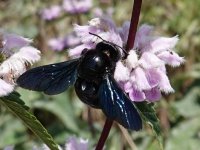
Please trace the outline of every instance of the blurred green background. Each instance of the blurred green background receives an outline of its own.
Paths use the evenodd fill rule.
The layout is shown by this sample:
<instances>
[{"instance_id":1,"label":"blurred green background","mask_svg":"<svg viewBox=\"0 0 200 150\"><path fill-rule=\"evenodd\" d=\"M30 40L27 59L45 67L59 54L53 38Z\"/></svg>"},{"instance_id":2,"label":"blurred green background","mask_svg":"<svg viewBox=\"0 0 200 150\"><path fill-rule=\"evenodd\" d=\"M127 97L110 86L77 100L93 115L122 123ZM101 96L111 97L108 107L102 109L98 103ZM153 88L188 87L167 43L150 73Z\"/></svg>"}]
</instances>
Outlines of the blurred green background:
<instances>
[{"instance_id":1,"label":"blurred green background","mask_svg":"<svg viewBox=\"0 0 200 150\"><path fill-rule=\"evenodd\" d=\"M164 139L164 150L197 150L200 146L200 10L200 0L168 0L164 1L158 0L144 0L140 19L140 24L145 23L155 26L156 31L161 35L171 37L175 35L179 35L180 40L177 45L176 50L180 55L185 57L186 61L185 64L178 68L168 68L168 73L172 85L176 92L169 95L163 95L163 97L156 105L157 114L160 120ZM93 2L93 8L87 13L76 16L64 13L58 18L52 21L45 21L41 19L40 14L41 10L55 4L62 4L62 0L0 0L0 28L27 37L34 39L34 46L41 50L42 54L42 59L37 65L47 64L62 61L68 59L67 50L60 52L53 51L48 47L47 42L50 38L66 35L72 31L72 24L78 22L85 25L93 16L94 9L99 7L105 11L109 8L113 8L113 18L119 26L126 20L130 20L133 0L109 0L105 3L95 0ZM19 88L18 90L22 96L22 98L31 109L31 110L48 130L59 144L63 145L68 138L72 136L80 137L89 140L90 149L97 143L99 137L106 117L98 110L90 109L79 100L75 95L73 88L61 94L54 96L48 96L41 93L24 90ZM42 143L37 137L23 125L21 121L10 113L4 107L0 106L0 150L9 145L15 145L15 150L28 150ZM159 146L149 126L138 132L130 132L125 130L114 124L106 144L106 149L111 150L128 150L132 149L145 150L158 150Z\"/></svg>"}]
</instances>

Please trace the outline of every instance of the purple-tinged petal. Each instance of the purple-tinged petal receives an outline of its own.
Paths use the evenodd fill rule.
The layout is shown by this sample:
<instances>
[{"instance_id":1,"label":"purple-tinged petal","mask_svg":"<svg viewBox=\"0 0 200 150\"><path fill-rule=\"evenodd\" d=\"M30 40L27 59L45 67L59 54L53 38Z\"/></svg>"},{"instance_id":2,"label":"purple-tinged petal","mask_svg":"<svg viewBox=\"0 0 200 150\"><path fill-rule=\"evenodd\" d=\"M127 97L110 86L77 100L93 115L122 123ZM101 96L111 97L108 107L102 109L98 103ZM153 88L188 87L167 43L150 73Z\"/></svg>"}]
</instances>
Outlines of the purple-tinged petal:
<instances>
[{"instance_id":1,"label":"purple-tinged petal","mask_svg":"<svg viewBox=\"0 0 200 150\"><path fill-rule=\"evenodd\" d=\"M150 86L145 74L145 72L142 68L138 67L137 68L136 67L132 73L131 72L131 77L132 75L135 76L135 82L138 89L143 90L147 90L151 88L151 86Z\"/></svg>"},{"instance_id":2,"label":"purple-tinged petal","mask_svg":"<svg viewBox=\"0 0 200 150\"><path fill-rule=\"evenodd\" d=\"M174 90L171 86L170 82L167 75L165 75L167 74L162 71L158 70L159 75L160 73L161 80L159 84L158 85L158 86L162 92L166 93L166 94L174 92Z\"/></svg>"},{"instance_id":3,"label":"purple-tinged petal","mask_svg":"<svg viewBox=\"0 0 200 150\"><path fill-rule=\"evenodd\" d=\"M123 85L123 88L126 93L129 93L132 89L132 85L134 84L130 81L127 82L126 81Z\"/></svg>"},{"instance_id":4,"label":"purple-tinged petal","mask_svg":"<svg viewBox=\"0 0 200 150\"><path fill-rule=\"evenodd\" d=\"M153 29L153 27L149 25L145 24L144 24L140 27L139 27L138 31L137 31L135 40L134 47L136 49L143 49L147 44L148 46L148 44L150 40L149 36L151 33Z\"/></svg>"},{"instance_id":5,"label":"purple-tinged petal","mask_svg":"<svg viewBox=\"0 0 200 150\"><path fill-rule=\"evenodd\" d=\"M153 87L157 86L159 83L161 79L160 74L158 73L156 68L151 68L153 69L149 69L145 70L145 74L150 86Z\"/></svg>"},{"instance_id":6,"label":"purple-tinged petal","mask_svg":"<svg viewBox=\"0 0 200 150\"><path fill-rule=\"evenodd\" d=\"M88 150L88 140L79 139L79 141L77 138L73 137L71 137L67 142L65 145L65 149L68 150Z\"/></svg>"},{"instance_id":7,"label":"purple-tinged petal","mask_svg":"<svg viewBox=\"0 0 200 150\"><path fill-rule=\"evenodd\" d=\"M10 50L14 48L21 48L21 47L29 45L32 41L31 39L25 38L21 36L14 34L7 34L5 33L3 37L4 41L4 50Z\"/></svg>"},{"instance_id":8,"label":"purple-tinged petal","mask_svg":"<svg viewBox=\"0 0 200 150\"><path fill-rule=\"evenodd\" d=\"M12 85L6 82L1 79L0 80L0 97L5 96L12 92L14 89L14 85Z\"/></svg>"},{"instance_id":9,"label":"purple-tinged petal","mask_svg":"<svg viewBox=\"0 0 200 150\"><path fill-rule=\"evenodd\" d=\"M76 47L69 50L68 52L70 57L75 57L75 58L80 56L82 51L85 49L90 49L88 50L96 48L94 47L96 46L92 43L88 44L82 44L78 46L76 46Z\"/></svg>"},{"instance_id":10,"label":"purple-tinged petal","mask_svg":"<svg viewBox=\"0 0 200 150\"><path fill-rule=\"evenodd\" d=\"M74 30L78 37L80 37L80 38L83 43L89 42L93 41L92 42L96 40L98 38L88 33L98 34L96 35L98 35L101 30L94 26L88 26L90 25L82 26L75 24L74 26Z\"/></svg>"},{"instance_id":11,"label":"purple-tinged petal","mask_svg":"<svg viewBox=\"0 0 200 150\"><path fill-rule=\"evenodd\" d=\"M141 91L136 88L134 88L134 85L131 90L129 92L129 96L132 101L140 102L145 100L145 96L144 92Z\"/></svg>"},{"instance_id":12,"label":"purple-tinged petal","mask_svg":"<svg viewBox=\"0 0 200 150\"><path fill-rule=\"evenodd\" d=\"M164 62L161 60L154 54L150 52L144 52L139 60L139 64L144 68L147 69L160 67L164 65Z\"/></svg>"},{"instance_id":13,"label":"purple-tinged petal","mask_svg":"<svg viewBox=\"0 0 200 150\"><path fill-rule=\"evenodd\" d=\"M120 62L117 62L114 74L114 77L117 82L122 81L127 81L129 78L130 73L128 69L128 68L125 67L122 63L123 62L118 61Z\"/></svg>"},{"instance_id":14,"label":"purple-tinged petal","mask_svg":"<svg viewBox=\"0 0 200 150\"><path fill-rule=\"evenodd\" d=\"M98 28L102 31L106 32L112 30L116 32L117 32L117 29L115 24L111 18L110 17L102 16L104 17L96 18L95 18L89 21L89 25L94 26Z\"/></svg>"},{"instance_id":15,"label":"purple-tinged petal","mask_svg":"<svg viewBox=\"0 0 200 150\"><path fill-rule=\"evenodd\" d=\"M65 11L72 14L83 13L87 12L91 9L92 5L92 0L64 0L63 3L63 7Z\"/></svg>"},{"instance_id":16,"label":"purple-tinged petal","mask_svg":"<svg viewBox=\"0 0 200 150\"><path fill-rule=\"evenodd\" d=\"M156 87L149 90L145 91L144 91L146 98L147 101L154 102L160 100L161 96L161 93L159 89L157 88L159 87Z\"/></svg>"},{"instance_id":17,"label":"purple-tinged petal","mask_svg":"<svg viewBox=\"0 0 200 150\"><path fill-rule=\"evenodd\" d=\"M50 46L52 50L58 51L62 51L64 49L65 45L64 39L62 38L52 38L54 39L50 39L48 42L49 47Z\"/></svg>"},{"instance_id":18,"label":"purple-tinged petal","mask_svg":"<svg viewBox=\"0 0 200 150\"><path fill-rule=\"evenodd\" d=\"M140 26L137 32L136 36L137 36L141 38L144 36L149 36L153 30L153 26L146 24L144 24Z\"/></svg>"},{"instance_id":19,"label":"purple-tinged petal","mask_svg":"<svg viewBox=\"0 0 200 150\"><path fill-rule=\"evenodd\" d=\"M113 43L121 47L122 47L123 43L120 36L118 35L120 34L116 34L116 32L112 30L108 31L110 32L103 32L99 34L98 35L105 40ZM102 41L102 40L98 38L95 42L97 43ZM123 55L123 53L121 49L119 48L118 48L122 55Z\"/></svg>"},{"instance_id":20,"label":"purple-tinged petal","mask_svg":"<svg viewBox=\"0 0 200 150\"><path fill-rule=\"evenodd\" d=\"M130 21L125 21L127 22L124 22L121 28L118 28L118 31L121 37L123 42L126 44L127 42L128 36L130 25Z\"/></svg>"},{"instance_id":21,"label":"purple-tinged petal","mask_svg":"<svg viewBox=\"0 0 200 150\"><path fill-rule=\"evenodd\" d=\"M46 8L41 11L41 15L42 19L47 20L51 20L56 18L59 17L60 13L61 13L61 9L60 6L54 5L56 6L51 6L50 8Z\"/></svg>"},{"instance_id":22,"label":"purple-tinged petal","mask_svg":"<svg viewBox=\"0 0 200 150\"><path fill-rule=\"evenodd\" d=\"M180 57L177 53L170 51L164 51L160 53L157 55L157 56L167 64L173 67L177 67L181 65L185 61L183 57Z\"/></svg>"},{"instance_id":23,"label":"purple-tinged petal","mask_svg":"<svg viewBox=\"0 0 200 150\"><path fill-rule=\"evenodd\" d=\"M149 50L150 50L154 53L158 53L164 51L174 48L179 39L178 40L178 36L175 36L170 38L162 37L157 37L150 42Z\"/></svg>"}]
</instances>

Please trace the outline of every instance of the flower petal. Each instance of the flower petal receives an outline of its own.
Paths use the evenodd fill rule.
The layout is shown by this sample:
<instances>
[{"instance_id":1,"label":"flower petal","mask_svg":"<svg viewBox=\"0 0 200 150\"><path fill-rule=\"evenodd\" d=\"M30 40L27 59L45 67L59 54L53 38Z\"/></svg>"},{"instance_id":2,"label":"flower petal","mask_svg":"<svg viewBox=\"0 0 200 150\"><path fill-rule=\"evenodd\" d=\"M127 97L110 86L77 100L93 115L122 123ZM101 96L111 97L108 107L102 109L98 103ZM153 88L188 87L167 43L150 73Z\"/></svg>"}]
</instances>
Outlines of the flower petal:
<instances>
[{"instance_id":1,"label":"flower petal","mask_svg":"<svg viewBox=\"0 0 200 150\"><path fill-rule=\"evenodd\" d=\"M153 87L157 86L159 83L161 79L160 75L157 71L157 69L153 68L151 69L149 69L145 70L145 74L150 86Z\"/></svg>"},{"instance_id":2,"label":"flower petal","mask_svg":"<svg viewBox=\"0 0 200 150\"><path fill-rule=\"evenodd\" d=\"M151 88L151 86L150 86L145 74L145 72L142 68L139 67L135 68L135 69L131 75L132 77L132 75L135 76L135 82L138 89L143 90L147 90Z\"/></svg>"},{"instance_id":3,"label":"flower petal","mask_svg":"<svg viewBox=\"0 0 200 150\"><path fill-rule=\"evenodd\" d=\"M106 32L111 30L116 31L116 29L117 31L116 26L113 20L109 17L103 16L104 17L96 18L95 18L89 21L89 25L94 26L98 28L102 31Z\"/></svg>"},{"instance_id":4,"label":"flower petal","mask_svg":"<svg viewBox=\"0 0 200 150\"><path fill-rule=\"evenodd\" d=\"M156 87L149 90L145 91L144 91L146 98L147 101L153 102L158 101L161 97L161 93L159 89L157 88L159 87Z\"/></svg>"},{"instance_id":5,"label":"flower petal","mask_svg":"<svg viewBox=\"0 0 200 150\"><path fill-rule=\"evenodd\" d=\"M174 48L179 39L178 40L178 36L175 36L170 38L164 37L158 37L154 39L150 42L150 49L153 53L157 53L159 52L168 50Z\"/></svg>"},{"instance_id":6,"label":"flower petal","mask_svg":"<svg viewBox=\"0 0 200 150\"><path fill-rule=\"evenodd\" d=\"M69 50L68 53L70 57L74 57L75 58L80 56L82 51L85 49L91 49L95 48L95 47L94 43L90 43L92 44L82 44L78 46L76 46L76 47Z\"/></svg>"},{"instance_id":7,"label":"flower petal","mask_svg":"<svg viewBox=\"0 0 200 150\"><path fill-rule=\"evenodd\" d=\"M173 67L177 67L181 65L185 61L183 57L180 57L177 53L170 51L164 51L160 53L157 55L157 56L167 64L172 66Z\"/></svg>"},{"instance_id":8,"label":"flower petal","mask_svg":"<svg viewBox=\"0 0 200 150\"><path fill-rule=\"evenodd\" d=\"M150 52L144 52L139 60L139 63L143 68L148 69L152 68L156 68L160 67L164 65L164 62L161 60L154 54Z\"/></svg>"},{"instance_id":9,"label":"flower petal","mask_svg":"<svg viewBox=\"0 0 200 150\"><path fill-rule=\"evenodd\" d=\"M36 62L40 60L41 56L40 58L40 54L41 54L39 50L31 46L24 46L26 47L22 47L18 52L11 56L11 58L15 58L20 60L25 63L26 62L32 63L31 64Z\"/></svg>"},{"instance_id":10,"label":"flower petal","mask_svg":"<svg viewBox=\"0 0 200 150\"><path fill-rule=\"evenodd\" d=\"M125 59L126 63L126 66L131 70L137 66L138 66L138 55L137 55L135 50L130 50L129 54L126 60Z\"/></svg>"},{"instance_id":11,"label":"flower petal","mask_svg":"<svg viewBox=\"0 0 200 150\"><path fill-rule=\"evenodd\" d=\"M121 28L118 28L118 33L120 34L121 38L125 45L127 42L128 36L130 25L130 21L125 21L127 22L124 22Z\"/></svg>"},{"instance_id":12,"label":"flower petal","mask_svg":"<svg viewBox=\"0 0 200 150\"><path fill-rule=\"evenodd\" d=\"M117 62L114 74L114 77L117 82L122 81L127 81L129 79L130 73L128 69L128 68L125 67L122 63L123 62L118 61L120 62Z\"/></svg>"},{"instance_id":13,"label":"flower petal","mask_svg":"<svg viewBox=\"0 0 200 150\"><path fill-rule=\"evenodd\" d=\"M36 49L35 48L30 46L27 46L20 49L19 52L16 53L6 60L0 65L0 75L4 76L5 77L10 75L8 74L12 74L14 78L16 78L20 75L26 71L26 62L30 63L31 64L39 60L40 58L40 51Z\"/></svg>"},{"instance_id":14,"label":"flower petal","mask_svg":"<svg viewBox=\"0 0 200 150\"><path fill-rule=\"evenodd\" d=\"M149 25L145 24L144 24L140 27L139 27L138 31L137 31L135 40L134 45L134 49L138 49L142 50L143 48L144 47L149 44L150 39L149 36L151 33L153 29L153 27Z\"/></svg>"},{"instance_id":15,"label":"flower petal","mask_svg":"<svg viewBox=\"0 0 200 150\"><path fill-rule=\"evenodd\" d=\"M170 82L166 74L167 73L165 73L162 71L158 70L158 72L160 75L161 79L158 85L158 86L160 89L162 91L167 94L170 93L174 92L174 89L171 87Z\"/></svg>"},{"instance_id":16,"label":"flower petal","mask_svg":"<svg viewBox=\"0 0 200 150\"><path fill-rule=\"evenodd\" d=\"M14 85L9 84L1 79L0 80L0 97L6 96L7 95L13 91L14 89Z\"/></svg>"},{"instance_id":17,"label":"flower petal","mask_svg":"<svg viewBox=\"0 0 200 150\"><path fill-rule=\"evenodd\" d=\"M21 36L14 34L9 34L5 33L3 38L4 38L5 45L4 46L4 50L10 50L14 48L19 48L29 45L32 41L31 39L25 38Z\"/></svg>"},{"instance_id":18,"label":"flower petal","mask_svg":"<svg viewBox=\"0 0 200 150\"><path fill-rule=\"evenodd\" d=\"M131 90L129 92L129 96L132 101L140 102L145 100L145 96L144 92L141 91L136 88L134 88L134 85Z\"/></svg>"}]
</instances>

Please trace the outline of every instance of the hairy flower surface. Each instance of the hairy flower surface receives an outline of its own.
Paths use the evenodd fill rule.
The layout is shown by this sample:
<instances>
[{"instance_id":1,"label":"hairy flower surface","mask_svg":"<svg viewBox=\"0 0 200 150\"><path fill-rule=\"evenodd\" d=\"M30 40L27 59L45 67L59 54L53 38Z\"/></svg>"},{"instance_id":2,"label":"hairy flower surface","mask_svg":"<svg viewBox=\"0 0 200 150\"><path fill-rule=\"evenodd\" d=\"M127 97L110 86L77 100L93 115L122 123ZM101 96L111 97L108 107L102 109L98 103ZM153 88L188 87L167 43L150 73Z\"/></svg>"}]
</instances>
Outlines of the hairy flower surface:
<instances>
[{"instance_id":1,"label":"hairy flower surface","mask_svg":"<svg viewBox=\"0 0 200 150\"><path fill-rule=\"evenodd\" d=\"M184 62L184 58L179 56L174 50L175 46L178 41L178 36L170 37L172 38L164 37L153 34L153 27L146 24L144 24L137 30L134 46L129 52L129 54L126 60L120 60L116 65L114 76L115 79L123 90L127 93L132 101L145 101L153 102L159 100L161 96L161 92L167 93L174 92L174 91L170 84L167 74L166 69L166 65L169 65L173 67L178 67ZM82 26L75 24L74 26L74 30L81 40L81 44L74 48L69 50L69 55L73 57L79 57L81 53L84 48L91 49L95 48L96 44L103 40L111 42L121 47L125 47L128 37L130 22L126 21L121 27L117 27L113 21L109 18L103 17L105 18L95 18L89 21L87 25ZM103 38L101 39L89 33L95 34ZM123 57L123 53L121 49L119 49L121 52Z\"/></svg>"},{"instance_id":2,"label":"hairy flower surface","mask_svg":"<svg viewBox=\"0 0 200 150\"><path fill-rule=\"evenodd\" d=\"M14 34L9 34L4 32L0 32L0 37L1 37L0 41L1 49L0 47L0 52L1 58L3 58L0 63L0 78L1 76L0 83L0 96L5 96L12 92L14 89L15 84L15 80L24 72L26 71L28 66L31 65L36 62L40 59L40 51L35 48L31 46L30 47L31 40Z\"/></svg>"}]
</instances>

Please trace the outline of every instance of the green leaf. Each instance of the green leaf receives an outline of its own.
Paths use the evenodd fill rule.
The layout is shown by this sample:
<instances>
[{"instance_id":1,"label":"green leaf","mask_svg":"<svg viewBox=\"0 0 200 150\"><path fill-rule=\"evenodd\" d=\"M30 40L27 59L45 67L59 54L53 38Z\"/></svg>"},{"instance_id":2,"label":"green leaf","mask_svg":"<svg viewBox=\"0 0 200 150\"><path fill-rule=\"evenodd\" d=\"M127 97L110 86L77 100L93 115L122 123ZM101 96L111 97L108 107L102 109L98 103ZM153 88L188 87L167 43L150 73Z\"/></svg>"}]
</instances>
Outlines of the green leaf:
<instances>
[{"instance_id":1,"label":"green leaf","mask_svg":"<svg viewBox=\"0 0 200 150\"><path fill-rule=\"evenodd\" d=\"M66 93L61 93L63 94L56 95L56 100L45 102L47 101L38 101L33 104L35 108L40 108L38 109L46 110L52 113L58 117L63 123L65 126L71 130L76 133L79 132L78 121L77 123L76 117L74 113L73 107L69 100L70 99Z\"/></svg>"},{"instance_id":2,"label":"green leaf","mask_svg":"<svg viewBox=\"0 0 200 150\"><path fill-rule=\"evenodd\" d=\"M23 107L27 110L30 108L24 104L26 103L24 101L20 99L20 94L17 92L13 92L7 96L3 97L6 99L17 103Z\"/></svg>"},{"instance_id":3,"label":"green leaf","mask_svg":"<svg viewBox=\"0 0 200 150\"><path fill-rule=\"evenodd\" d=\"M142 102L138 102L140 103L135 103L136 106L141 116L143 121L151 126L153 131L156 136L157 139L160 146L160 149L163 149L163 141L161 132L160 123L158 117L156 116L156 112L154 108L154 104L152 103Z\"/></svg>"},{"instance_id":4,"label":"green leaf","mask_svg":"<svg viewBox=\"0 0 200 150\"><path fill-rule=\"evenodd\" d=\"M25 125L35 133L51 150L58 150L58 146L54 141L50 134L48 132L39 121L37 118L24 108L24 105L19 103L19 100L20 99L16 99L18 101L16 102L14 101L14 97L16 96L16 98L18 97L15 95L11 94L11 96L4 97L0 98L0 103L5 105L8 109L23 121ZM21 103L22 101L22 100L20 101Z\"/></svg>"}]
</instances>

